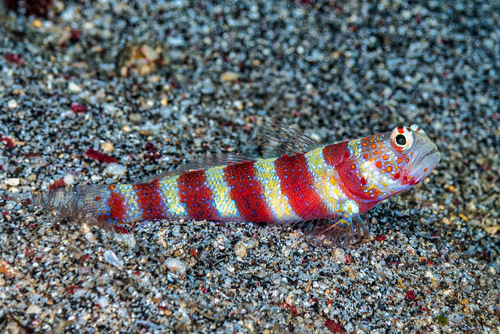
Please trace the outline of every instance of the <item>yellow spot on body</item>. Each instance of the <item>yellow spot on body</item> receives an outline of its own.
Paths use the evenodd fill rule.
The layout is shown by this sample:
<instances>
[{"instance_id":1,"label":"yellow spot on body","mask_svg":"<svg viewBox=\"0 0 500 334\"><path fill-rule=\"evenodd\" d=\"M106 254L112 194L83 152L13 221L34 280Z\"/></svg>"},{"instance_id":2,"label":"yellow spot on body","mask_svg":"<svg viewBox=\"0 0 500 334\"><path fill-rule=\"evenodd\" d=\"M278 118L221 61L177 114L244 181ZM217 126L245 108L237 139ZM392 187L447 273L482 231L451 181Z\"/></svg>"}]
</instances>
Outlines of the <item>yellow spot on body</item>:
<instances>
[{"instance_id":1,"label":"yellow spot on body","mask_svg":"<svg viewBox=\"0 0 500 334\"><path fill-rule=\"evenodd\" d=\"M140 216L141 212L137 196L133 185L127 184L123 184L121 185L117 185L114 190L120 194L124 199L126 203L124 203L128 206L127 211L127 215L131 216L132 220L138 220L142 218Z\"/></svg>"},{"instance_id":2,"label":"yellow spot on body","mask_svg":"<svg viewBox=\"0 0 500 334\"><path fill-rule=\"evenodd\" d=\"M173 215L180 216L188 216L183 204L180 202L179 193L178 195L179 189L178 190L177 180L178 176L171 176L173 177L168 177L162 180L159 184L161 193L168 212Z\"/></svg>"},{"instance_id":3,"label":"yellow spot on body","mask_svg":"<svg viewBox=\"0 0 500 334\"><path fill-rule=\"evenodd\" d=\"M387 155L383 155L382 158L383 160L387 160L388 158L388 156Z\"/></svg>"},{"instance_id":4,"label":"yellow spot on body","mask_svg":"<svg viewBox=\"0 0 500 334\"><path fill-rule=\"evenodd\" d=\"M287 197L282 194L280 184L279 178L276 172L274 162L277 159L263 159L257 161L254 166L256 173L256 178L262 186L265 200L276 220L281 221L300 220L300 217L295 214L288 201Z\"/></svg>"},{"instance_id":5,"label":"yellow spot on body","mask_svg":"<svg viewBox=\"0 0 500 334\"><path fill-rule=\"evenodd\" d=\"M339 185L340 178L336 169L326 164L321 147L305 154L308 164L309 169L314 178L314 187L317 193L331 213L342 213L344 208L340 205L343 201L348 200Z\"/></svg>"},{"instance_id":6,"label":"yellow spot on body","mask_svg":"<svg viewBox=\"0 0 500 334\"><path fill-rule=\"evenodd\" d=\"M211 168L205 171L206 182L209 187L213 192L212 199L219 214L224 217L238 217L239 215L236 205L234 201L230 196L230 192L226 182L225 177L224 170L225 166L219 166L217 167Z\"/></svg>"}]
</instances>

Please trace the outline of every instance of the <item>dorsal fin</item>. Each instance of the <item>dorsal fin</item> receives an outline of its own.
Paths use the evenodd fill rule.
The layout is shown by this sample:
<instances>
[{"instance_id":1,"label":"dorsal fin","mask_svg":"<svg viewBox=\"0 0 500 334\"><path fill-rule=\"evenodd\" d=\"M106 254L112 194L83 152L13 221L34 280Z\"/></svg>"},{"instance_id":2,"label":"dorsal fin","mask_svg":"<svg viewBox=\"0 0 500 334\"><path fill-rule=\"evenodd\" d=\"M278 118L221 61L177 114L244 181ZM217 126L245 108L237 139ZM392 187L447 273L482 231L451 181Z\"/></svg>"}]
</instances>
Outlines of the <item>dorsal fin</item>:
<instances>
[{"instance_id":1,"label":"dorsal fin","mask_svg":"<svg viewBox=\"0 0 500 334\"><path fill-rule=\"evenodd\" d=\"M321 145L318 142L296 129L277 120L265 121L260 125L256 127L254 138L258 141L251 146L260 145L264 147L263 158L273 158L285 155L294 155L298 153L305 153L314 149ZM214 167L245 162L254 162L260 158L250 154L232 153L217 153L215 154L200 157L189 162L178 166L175 169L141 179L138 183L147 183L157 179L180 174L184 172L202 169L203 170Z\"/></svg>"},{"instance_id":2,"label":"dorsal fin","mask_svg":"<svg viewBox=\"0 0 500 334\"><path fill-rule=\"evenodd\" d=\"M199 157L187 163L179 165L174 169L158 174L146 177L134 183L148 183L154 180L170 176L177 175L182 174L180 173L196 170L204 170L215 167L236 164L246 162L255 162L258 158L254 157L254 156L237 153L218 153Z\"/></svg>"},{"instance_id":3,"label":"dorsal fin","mask_svg":"<svg viewBox=\"0 0 500 334\"><path fill-rule=\"evenodd\" d=\"M262 145L264 150L262 154L266 157L279 157L285 155L294 155L298 153L305 153L314 149L321 145L319 143L302 132L277 120L273 120L269 122L265 121L256 128L255 132L260 145Z\"/></svg>"}]
</instances>

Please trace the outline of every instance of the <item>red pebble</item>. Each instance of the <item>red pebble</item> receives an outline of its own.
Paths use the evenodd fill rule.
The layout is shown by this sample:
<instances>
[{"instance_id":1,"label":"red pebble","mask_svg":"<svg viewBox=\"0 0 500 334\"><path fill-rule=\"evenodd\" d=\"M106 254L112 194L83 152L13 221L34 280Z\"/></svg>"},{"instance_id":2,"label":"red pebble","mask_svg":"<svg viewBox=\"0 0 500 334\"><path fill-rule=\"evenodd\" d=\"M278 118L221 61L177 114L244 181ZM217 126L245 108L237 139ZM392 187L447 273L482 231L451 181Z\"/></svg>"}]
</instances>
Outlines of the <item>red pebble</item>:
<instances>
[{"instance_id":1,"label":"red pebble","mask_svg":"<svg viewBox=\"0 0 500 334\"><path fill-rule=\"evenodd\" d=\"M105 163L118 163L118 160L115 158L89 148L85 153L85 156L94 160Z\"/></svg>"},{"instance_id":2,"label":"red pebble","mask_svg":"<svg viewBox=\"0 0 500 334\"><path fill-rule=\"evenodd\" d=\"M80 288L76 285L70 285L66 288L68 293L71 294L73 294Z\"/></svg>"},{"instance_id":3,"label":"red pebble","mask_svg":"<svg viewBox=\"0 0 500 334\"><path fill-rule=\"evenodd\" d=\"M23 154L24 157L29 158L33 158L38 157L38 154L36 153L27 153Z\"/></svg>"},{"instance_id":4,"label":"red pebble","mask_svg":"<svg viewBox=\"0 0 500 334\"><path fill-rule=\"evenodd\" d=\"M491 260L491 256L490 252L489 252L485 249L483 249L482 252L482 260L486 261L487 262Z\"/></svg>"},{"instance_id":5,"label":"red pebble","mask_svg":"<svg viewBox=\"0 0 500 334\"><path fill-rule=\"evenodd\" d=\"M74 43L75 42L79 40L80 40L82 31L81 29L77 28L78 29L73 29L71 33L70 40L70 41Z\"/></svg>"},{"instance_id":6,"label":"red pebble","mask_svg":"<svg viewBox=\"0 0 500 334\"><path fill-rule=\"evenodd\" d=\"M375 240L380 242L381 241L387 240L387 236L383 234L380 234L382 235L378 235L376 238L375 236Z\"/></svg>"},{"instance_id":7,"label":"red pebble","mask_svg":"<svg viewBox=\"0 0 500 334\"><path fill-rule=\"evenodd\" d=\"M169 308L165 305L158 305L158 309L162 310L166 310Z\"/></svg>"},{"instance_id":8,"label":"red pebble","mask_svg":"<svg viewBox=\"0 0 500 334\"><path fill-rule=\"evenodd\" d=\"M119 225L113 225L112 230L114 232L118 234L129 234L130 232L126 227Z\"/></svg>"},{"instance_id":9,"label":"red pebble","mask_svg":"<svg viewBox=\"0 0 500 334\"><path fill-rule=\"evenodd\" d=\"M307 6L314 2L313 0L300 0L300 4L305 7L306 6Z\"/></svg>"},{"instance_id":10,"label":"red pebble","mask_svg":"<svg viewBox=\"0 0 500 334\"><path fill-rule=\"evenodd\" d=\"M153 143L149 142L147 142L145 146L145 150L146 154L145 157L149 160L157 160L161 158L161 154L158 149Z\"/></svg>"},{"instance_id":11,"label":"red pebble","mask_svg":"<svg viewBox=\"0 0 500 334\"><path fill-rule=\"evenodd\" d=\"M2 141L6 143L6 147L9 148L11 148L15 146L15 143L12 141L13 140L7 137L4 137L1 133L0 135L0 141Z\"/></svg>"},{"instance_id":12,"label":"red pebble","mask_svg":"<svg viewBox=\"0 0 500 334\"><path fill-rule=\"evenodd\" d=\"M64 187L66 185L64 179L65 178L63 178L56 181L52 184L49 186L49 190L55 190L59 188Z\"/></svg>"},{"instance_id":13,"label":"red pebble","mask_svg":"<svg viewBox=\"0 0 500 334\"><path fill-rule=\"evenodd\" d=\"M416 296L413 290L410 290L406 292L406 294L405 299L408 300L415 300L416 298Z\"/></svg>"},{"instance_id":14,"label":"red pebble","mask_svg":"<svg viewBox=\"0 0 500 334\"><path fill-rule=\"evenodd\" d=\"M358 27L357 27L353 25L349 25L348 28L351 32L356 33L358 31Z\"/></svg>"},{"instance_id":15,"label":"red pebble","mask_svg":"<svg viewBox=\"0 0 500 334\"><path fill-rule=\"evenodd\" d=\"M290 311L292 315L292 316L296 317L298 315L298 311L296 307L296 306L286 303L281 303L277 306L279 306L283 308L288 308Z\"/></svg>"},{"instance_id":16,"label":"red pebble","mask_svg":"<svg viewBox=\"0 0 500 334\"><path fill-rule=\"evenodd\" d=\"M81 104L77 103L72 103L70 108L72 112L76 114L80 114L86 112L87 110L87 108Z\"/></svg>"},{"instance_id":17,"label":"red pebble","mask_svg":"<svg viewBox=\"0 0 500 334\"><path fill-rule=\"evenodd\" d=\"M18 54L8 53L5 55L5 59L19 66L23 66L24 64L23 59L22 61L22 56Z\"/></svg>"},{"instance_id":18,"label":"red pebble","mask_svg":"<svg viewBox=\"0 0 500 334\"><path fill-rule=\"evenodd\" d=\"M90 259L90 255L86 254L85 254L83 255L82 255L79 261L82 262L86 261L86 260Z\"/></svg>"},{"instance_id":19,"label":"red pebble","mask_svg":"<svg viewBox=\"0 0 500 334\"><path fill-rule=\"evenodd\" d=\"M31 0L27 1L11 0L4 0L7 9L15 11L22 9L22 13L27 16L32 15L42 17L46 17L49 9L53 4L55 0Z\"/></svg>"},{"instance_id":20,"label":"red pebble","mask_svg":"<svg viewBox=\"0 0 500 334\"><path fill-rule=\"evenodd\" d=\"M424 260L428 266L433 266L435 263L432 261L428 259L424 259Z\"/></svg>"},{"instance_id":21,"label":"red pebble","mask_svg":"<svg viewBox=\"0 0 500 334\"><path fill-rule=\"evenodd\" d=\"M339 322L332 320L328 320L324 322L325 327L331 332L334 333L340 333L342 330L341 324Z\"/></svg>"},{"instance_id":22,"label":"red pebble","mask_svg":"<svg viewBox=\"0 0 500 334\"><path fill-rule=\"evenodd\" d=\"M32 249L28 247L25 247L24 252L25 256L29 258L30 257L32 257L35 253L36 252Z\"/></svg>"}]
</instances>

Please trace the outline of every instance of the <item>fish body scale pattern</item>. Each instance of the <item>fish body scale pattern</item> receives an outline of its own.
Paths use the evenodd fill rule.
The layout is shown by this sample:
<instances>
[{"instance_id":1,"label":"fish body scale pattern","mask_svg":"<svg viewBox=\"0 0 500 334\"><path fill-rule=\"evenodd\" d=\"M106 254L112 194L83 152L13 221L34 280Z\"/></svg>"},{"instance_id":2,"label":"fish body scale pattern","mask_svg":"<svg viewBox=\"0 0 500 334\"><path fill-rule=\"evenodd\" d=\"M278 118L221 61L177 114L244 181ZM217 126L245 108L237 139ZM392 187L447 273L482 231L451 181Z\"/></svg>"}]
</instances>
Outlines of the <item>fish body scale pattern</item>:
<instances>
[{"instance_id":1,"label":"fish body scale pattern","mask_svg":"<svg viewBox=\"0 0 500 334\"><path fill-rule=\"evenodd\" d=\"M281 156L276 158L254 160L250 157L232 153L212 156L179 168L189 170L175 175L159 176L152 181L132 184L97 185L77 187L71 190L63 189L35 196L32 203L57 213L62 217L110 228L119 233L134 227L136 222L166 219L192 219L227 222L234 221L265 223L271 225L294 224L320 243L343 245L350 244L358 234L368 235L369 231L359 215L375 206L382 201L409 189L430 175L441 158L438 148L418 125L398 126L391 131L331 145L322 146L312 139L284 125L276 124L264 129L263 134L270 142L270 150Z\"/></svg>"},{"instance_id":2,"label":"fish body scale pattern","mask_svg":"<svg viewBox=\"0 0 500 334\"><path fill-rule=\"evenodd\" d=\"M274 223L294 222L315 219L333 217L340 214L355 214L359 212L359 206L354 197L348 193L340 178L335 165L340 161L349 156L349 149L344 143L317 148L307 153L281 157L276 159L260 159L255 162L247 162L192 171L142 184L110 186L101 196L96 197L96 206L99 212L98 220L122 223L145 220L189 218L193 219L219 221L240 221Z\"/></svg>"}]
</instances>

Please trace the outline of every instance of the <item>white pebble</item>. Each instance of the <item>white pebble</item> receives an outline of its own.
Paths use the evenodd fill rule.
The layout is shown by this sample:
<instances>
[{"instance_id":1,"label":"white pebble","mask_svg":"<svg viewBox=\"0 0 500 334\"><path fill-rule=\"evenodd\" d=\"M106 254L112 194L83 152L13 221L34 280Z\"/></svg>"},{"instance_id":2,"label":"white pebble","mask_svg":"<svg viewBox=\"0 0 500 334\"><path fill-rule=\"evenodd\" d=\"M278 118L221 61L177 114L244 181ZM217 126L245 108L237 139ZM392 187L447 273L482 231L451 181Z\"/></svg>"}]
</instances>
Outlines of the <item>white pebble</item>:
<instances>
[{"instance_id":1,"label":"white pebble","mask_svg":"<svg viewBox=\"0 0 500 334\"><path fill-rule=\"evenodd\" d=\"M98 299L96 304L102 309L106 308L109 303L109 299L107 297L103 296Z\"/></svg>"},{"instance_id":2,"label":"white pebble","mask_svg":"<svg viewBox=\"0 0 500 334\"><path fill-rule=\"evenodd\" d=\"M106 142L102 144L101 147L104 152L109 153L113 152L114 148L114 145L113 144L109 142Z\"/></svg>"},{"instance_id":3,"label":"white pebble","mask_svg":"<svg viewBox=\"0 0 500 334\"><path fill-rule=\"evenodd\" d=\"M181 46L185 45L185 42L183 38L181 37L180 37L171 36L167 38L167 42L172 46Z\"/></svg>"},{"instance_id":4,"label":"white pebble","mask_svg":"<svg viewBox=\"0 0 500 334\"><path fill-rule=\"evenodd\" d=\"M186 270L186 265L181 261L175 258L170 258L165 261L165 263L166 267L171 271L175 273L178 272L179 274L183 274Z\"/></svg>"},{"instance_id":5,"label":"white pebble","mask_svg":"<svg viewBox=\"0 0 500 334\"><path fill-rule=\"evenodd\" d=\"M75 290L77 291L73 294L73 298L79 298L83 296L87 293L87 289L79 288L81 289Z\"/></svg>"},{"instance_id":6,"label":"white pebble","mask_svg":"<svg viewBox=\"0 0 500 334\"><path fill-rule=\"evenodd\" d=\"M133 233L129 233L123 234L114 233L113 237L116 241L124 244L130 248L134 248L136 245L136 241Z\"/></svg>"},{"instance_id":7,"label":"white pebble","mask_svg":"<svg viewBox=\"0 0 500 334\"><path fill-rule=\"evenodd\" d=\"M234 249L235 253L238 257L243 258L246 256L247 250L243 242L238 242L234 247Z\"/></svg>"},{"instance_id":8,"label":"white pebble","mask_svg":"<svg viewBox=\"0 0 500 334\"><path fill-rule=\"evenodd\" d=\"M104 103L103 108L104 113L110 116L114 116L117 111L118 113L119 109L117 107L111 104L105 104Z\"/></svg>"},{"instance_id":9,"label":"white pebble","mask_svg":"<svg viewBox=\"0 0 500 334\"><path fill-rule=\"evenodd\" d=\"M109 175L116 176L122 176L126 173L127 169L126 167L120 164L115 163L111 163L105 168L104 173Z\"/></svg>"},{"instance_id":10,"label":"white pebble","mask_svg":"<svg viewBox=\"0 0 500 334\"><path fill-rule=\"evenodd\" d=\"M311 133L311 136L310 136L312 139L317 141L320 142L321 140L320 136L316 133Z\"/></svg>"},{"instance_id":11,"label":"white pebble","mask_svg":"<svg viewBox=\"0 0 500 334\"><path fill-rule=\"evenodd\" d=\"M18 108L18 102L15 100L9 100L8 103L8 108L10 109L14 109Z\"/></svg>"},{"instance_id":12,"label":"white pebble","mask_svg":"<svg viewBox=\"0 0 500 334\"><path fill-rule=\"evenodd\" d=\"M106 262L114 266L120 270L122 270L124 265L124 264L123 260L119 259L114 252L110 250L106 250L104 253L104 258Z\"/></svg>"},{"instance_id":13,"label":"white pebble","mask_svg":"<svg viewBox=\"0 0 500 334\"><path fill-rule=\"evenodd\" d=\"M68 87L69 90L74 93L80 93L82 92L82 88L75 83L73 82L69 82Z\"/></svg>"},{"instance_id":14,"label":"white pebble","mask_svg":"<svg viewBox=\"0 0 500 334\"><path fill-rule=\"evenodd\" d=\"M31 304L26 311L27 314L37 314L41 312L41 308L39 306L32 304Z\"/></svg>"},{"instance_id":15,"label":"white pebble","mask_svg":"<svg viewBox=\"0 0 500 334\"><path fill-rule=\"evenodd\" d=\"M65 184L68 185L70 185L74 183L75 182L75 178L74 175L70 174L66 174L68 175L65 175L63 179Z\"/></svg>"},{"instance_id":16,"label":"white pebble","mask_svg":"<svg viewBox=\"0 0 500 334\"><path fill-rule=\"evenodd\" d=\"M97 242L97 240L95 236L92 232L88 232L84 234L85 239L90 242L93 243Z\"/></svg>"},{"instance_id":17,"label":"white pebble","mask_svg":"<svg viewBox=\"0 0 500 334\"><path fill-rule=\"evenodd\" d=\"M235 101L234 100L233 104L236 109L241 110L242 110L244 106L243 107L243 102L239 100Z\"/></svg>"},{"instance_id":18,"label":"white pebble","mask_svg":"<svg viewBox=\"0 0 500 334\"><path fill-rule=\"evenodd\" d=\"M225 82L232 82L238 80L239 76L239 74L235 72L224 72L221 76L221 80Z\"/></svg>"},{"instance_id":19,"label":"white pebble","mask_svg":"<svg viewBox=\"0 0 500 334\"><path fill-rule=\"evenodd\" d=\"M20 183L20 179L18 178L8 178L7 180L7 184L11 186L18 186Z\"/></svg>"},{"instance_id":20,"label":"white pebble","mask_svg":"<svg viewBox=\"0 0 500 334\"><path fill-rule=\"evenodd\" d=\"M345 263L346 261L346 254L344 250L342 249L335 249L334 253L334 257L338 264L339 263Z\"/></svg>"}]
</instances>

